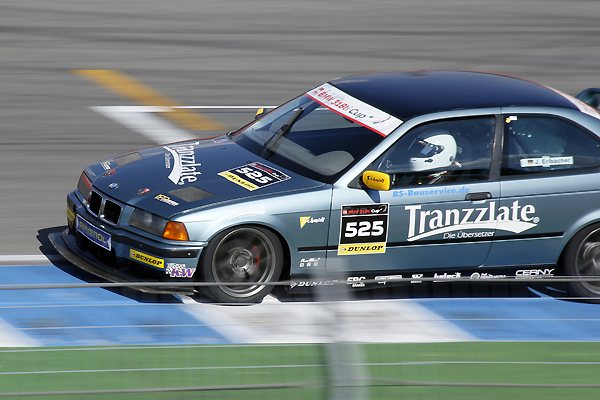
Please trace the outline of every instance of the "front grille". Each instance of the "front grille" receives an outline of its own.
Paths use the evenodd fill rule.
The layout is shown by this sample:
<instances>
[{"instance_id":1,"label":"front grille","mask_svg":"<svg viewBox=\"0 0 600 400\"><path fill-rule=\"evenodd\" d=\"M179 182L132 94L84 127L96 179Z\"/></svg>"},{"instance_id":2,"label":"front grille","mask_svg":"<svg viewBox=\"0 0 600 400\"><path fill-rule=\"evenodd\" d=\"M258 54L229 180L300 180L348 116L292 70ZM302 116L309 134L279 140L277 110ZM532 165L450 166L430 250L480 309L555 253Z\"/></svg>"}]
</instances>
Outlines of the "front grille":
<instances>
[{"instance_id":1,"label":"front grille","mask_svg":"<svg viewBox=\"0 0 600 400\"><path fill-rule=\"evenodd\" d=\"M104 221L115 226L118 222L122 211L122 207L117 203L109 199L104 197L99 193L94 190L92 190L87 208L90 213Z\"/></svg>"},{"instance_id":2,"label":"front grille","mask_svg":"<svg viewBox=\"0 0 600 400\"><path fill-rule=\"evenodd\" d=\"M121 206L116 203L110 200L106 200L104 204L103 217L107 222L111 223L116 225L119 219L121 212Z\"/></svg>"},{"instance_id":3,"label":"front grille","mask_svg":"<svg viewBox=\"0 0 600 400\"><path fill-rule=\"evenodd\" d=\"M102 201L102 196L96 192L92 190L89 201L89 211L94 215L98 217L99 215L101 205Z\"/></svg>"}]
</instances>

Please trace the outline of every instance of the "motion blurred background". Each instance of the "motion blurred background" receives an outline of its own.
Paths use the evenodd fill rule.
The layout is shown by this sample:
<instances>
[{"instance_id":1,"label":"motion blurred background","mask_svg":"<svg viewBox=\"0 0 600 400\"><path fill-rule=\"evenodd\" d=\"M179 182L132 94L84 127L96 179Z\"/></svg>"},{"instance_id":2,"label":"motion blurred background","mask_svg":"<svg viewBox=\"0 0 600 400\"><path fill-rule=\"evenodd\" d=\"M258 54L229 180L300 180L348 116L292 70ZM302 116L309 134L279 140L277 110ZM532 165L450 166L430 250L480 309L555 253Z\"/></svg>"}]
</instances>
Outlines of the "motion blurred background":
<instances>
[{"instance_id":1,"label":"motion blurred background","mask_svg":"<svg viewBox=\"0 0 600 400\"><path fill-rule=\"evenodd\" d=\"M128 0L3 0L0 4L0 123L1 129L0 170L2 186L0 254L36 254L39 243L35 236L40 228L64 225L64 202L66 193L74 188L79 174L88 163L152 144L148 139L88 109L93 106L137 105L74 74L73 70L119 70L188 106L277 105L318 84L337 77L368 72L432 69L462 69L500 72L533 80L571 94L600 83L599 24L600 4L593 0L369 0L242 1L236 0ZM214 117L233 130L248 120L244 117L228 120L229 114ZM216 133L199 131L198 136Z\"/></svg>"},{"instance_id":2,"label":"motion blurred background","mask_svg":"<svg viewBox=\"0 0 600 400\"><path fill-rule=\"evenodd\" d=\"M217 130L214 125L190 129L173 124L174 129L190 131L196 137L214 136L236 128L253 119L253 107L277 105L329 79L359 73L432 69L451 69L493 71L527 78L573 95L587 87L600 86L600 3L596 0L328 0L281 1L203 0L4 0L0 1L0 265L11 266L39 261L42 253L51 254L46 235L65 226L65 197L74 187L83 168L94 161L156 144L153 140L96 111L94 107L137 106L142 104L90 80L75 71L106 70L119 72L185 106L209 106L213 109L190 109L224 126ZM27 280L26 270L10 269L11 276ZM321 364L327 353L316 352L315 358L306 362ZM593 375L581 373L579 383L588 383ZM63 367L60 361L51 361L48 369ZM463 350L452 347L450 359ZM381 396L396 396L395 392L379 392ZM427 371L414 380L427 380ZM14 307L8 296L4 307ZM420 392L416 398L433 398ZM252 106L231 109L219 106ZM152 366L150 356L143 365ZM366 395L358 389L353 395Z\"/></svg>"}]
</instances>

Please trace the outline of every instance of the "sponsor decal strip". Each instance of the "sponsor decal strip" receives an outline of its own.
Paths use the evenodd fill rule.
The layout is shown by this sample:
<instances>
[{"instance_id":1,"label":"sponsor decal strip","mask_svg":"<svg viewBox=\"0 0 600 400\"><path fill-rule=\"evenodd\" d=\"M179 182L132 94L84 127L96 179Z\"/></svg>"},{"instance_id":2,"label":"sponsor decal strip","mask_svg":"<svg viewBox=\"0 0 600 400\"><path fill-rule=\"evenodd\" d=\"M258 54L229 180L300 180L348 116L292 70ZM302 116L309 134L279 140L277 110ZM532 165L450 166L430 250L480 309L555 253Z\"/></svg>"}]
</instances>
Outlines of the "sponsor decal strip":
<instances>
[{"instance_id":1,"label":"sponsor decal strip","mask_svg":"<svg viewBox=\"0 0 600 400\"><path fill-rule=\"evenodd\" d=\"M329 84L324 84L307 92L306 95L315 101L333 111L385 137L397 128L403 121L353 97L333 86Z\"/></svg>"},{"instance_id":2,"label":"sponsor decal strip","mask_svg":"<svg viewBox=\"0 0 600 400\"><path fill-rule=\"evenodd\" d=\"M549 266L545 268L518 269L517 267L485 269L470 269L439 272L429 271L421 273L402 271L402 274L384 275L384 271L376 271L358 276L349 276L344 280L311 279L306 276L295 276L291 282L291 288L298 287L326 286L335 285L348 285L354 288L365 288L369 286L373 288L381 285L394 284L404 285L409 284L461 282L493 281L502 282L511 282L527 280L532 281L543 279L550 281L560 281L560 277L554 276L555 266Z\"/></svg>"}]
</instances>

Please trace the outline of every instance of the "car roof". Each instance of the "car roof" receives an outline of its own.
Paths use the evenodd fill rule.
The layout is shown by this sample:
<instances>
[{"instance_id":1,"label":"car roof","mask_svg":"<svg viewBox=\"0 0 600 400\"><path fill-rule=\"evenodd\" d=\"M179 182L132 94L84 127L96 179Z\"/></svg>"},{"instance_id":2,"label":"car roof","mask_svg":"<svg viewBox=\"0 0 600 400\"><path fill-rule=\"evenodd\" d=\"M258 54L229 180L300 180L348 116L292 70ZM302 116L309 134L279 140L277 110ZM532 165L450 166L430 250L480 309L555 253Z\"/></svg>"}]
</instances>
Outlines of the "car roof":
<instances>
[{"instance_id":1,"label":"car roof","mask_svg":"<svg viewBox=\"0 0 600 400\"><path fill-rule=\"evenodd\" d=\"M558 107L578 110L575 104L563 95L545 86L526 80L502 74L466 71L414 71L412 72L401 72L358 75L335 79L329 82L343 91L402 120L407 120L416 116L435 112L465 109L517 106L529 107Z\"/></svg>"}]
</instances>

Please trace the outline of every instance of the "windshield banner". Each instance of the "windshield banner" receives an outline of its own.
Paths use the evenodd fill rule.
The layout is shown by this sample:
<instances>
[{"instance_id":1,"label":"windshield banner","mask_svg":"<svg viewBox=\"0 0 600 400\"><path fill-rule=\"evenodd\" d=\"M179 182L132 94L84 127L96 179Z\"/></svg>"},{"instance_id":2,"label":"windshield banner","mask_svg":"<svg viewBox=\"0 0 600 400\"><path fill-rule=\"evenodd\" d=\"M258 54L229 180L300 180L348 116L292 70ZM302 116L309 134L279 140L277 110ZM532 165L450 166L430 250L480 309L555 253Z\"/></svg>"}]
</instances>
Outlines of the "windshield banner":
<instances>
[{"instance_id":1,"label":"windshield banner","mask_svg":"<svg viewBox=\"0 0 600 400\"><path fill-rule=\"evenodd\" d=\"M306 93L306 95L322 105L343 116L368 128L385 137L397 128L403 121L390 115L351 96L331 85L326 83Z\"/></svg>"}]
</instances>

